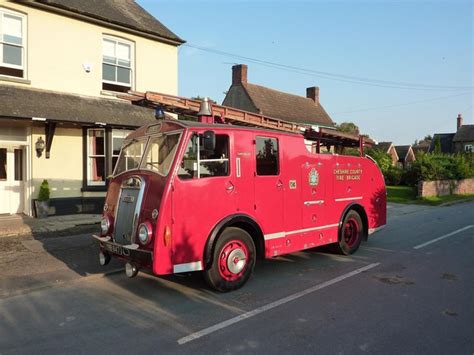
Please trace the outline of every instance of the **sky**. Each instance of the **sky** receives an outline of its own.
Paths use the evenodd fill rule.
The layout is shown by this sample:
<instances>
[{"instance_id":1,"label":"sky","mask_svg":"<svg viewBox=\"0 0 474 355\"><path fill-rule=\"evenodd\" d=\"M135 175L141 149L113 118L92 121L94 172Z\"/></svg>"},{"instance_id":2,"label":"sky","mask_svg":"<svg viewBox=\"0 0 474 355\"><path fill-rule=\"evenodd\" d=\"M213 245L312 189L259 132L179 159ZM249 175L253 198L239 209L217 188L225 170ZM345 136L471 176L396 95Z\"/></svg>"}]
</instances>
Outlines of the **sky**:
<instances>
[{"instance_id":1,"label":"sky","mask_svg":"<svg viewBox=\"0 0 474 355\"><path fill-rule=\"evenodd\" d=\"M461 112L465 124L474 124L474 74L473 70L474 50L474 0L398 0L345 1L195 0L139 0L137 2L187 43L179 47L178 92L180 96L208 96L220 104L231 84L231 67L235 64L248 64L248 82L305 97L306 87L320 86L320 102L336 123L353 122L359 126L362 133L368 134L377 141L392 141L396 144L411 144L429 134L456 132L456 116Z\"/></svg>"}]
</instances>

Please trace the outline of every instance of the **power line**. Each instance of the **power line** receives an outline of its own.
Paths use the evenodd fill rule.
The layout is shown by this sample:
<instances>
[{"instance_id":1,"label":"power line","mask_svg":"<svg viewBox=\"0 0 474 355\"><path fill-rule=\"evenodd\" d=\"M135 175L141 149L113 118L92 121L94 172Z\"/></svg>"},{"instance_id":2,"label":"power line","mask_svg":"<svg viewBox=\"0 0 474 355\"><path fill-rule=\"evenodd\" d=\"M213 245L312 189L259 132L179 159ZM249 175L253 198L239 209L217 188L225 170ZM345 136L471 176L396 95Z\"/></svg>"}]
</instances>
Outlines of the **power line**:
<instances>
[{"instance_id":1,"label":"power line","mask_svg":"<svg viewBox=\"0 0 474 355\"><path fill-rule=\"evenodd\" d=\"M400 82L374 79L347 75L320 71L283 64L259 59L240 55L210 48L203 47L193 44L187 43L183 45L191 48L215 54L243 60L264 66L296 73L309 75L337 81L346 82L364 85L388 88L408 89L417 90L474 90L474 87L470 86L456 86L430 85Z\"/></svg>"},{"instance_id":2,"label":"power line","mask_svg":"<svg viewBox=\"0 0 474 355\"><path fill-rule=\"evenodd\" d=\"M364 112L368 111L375 110L405 106L420 103L433 101L451 98L472 94L472 92L467 92L463 93L454 95L439 97L422 100L419 100L406 103L395 104L391 105L374 107L365 109L359 109L347 111L336 112L330 113L334 115L359 112Z\"/></svg>"}]
</instances>

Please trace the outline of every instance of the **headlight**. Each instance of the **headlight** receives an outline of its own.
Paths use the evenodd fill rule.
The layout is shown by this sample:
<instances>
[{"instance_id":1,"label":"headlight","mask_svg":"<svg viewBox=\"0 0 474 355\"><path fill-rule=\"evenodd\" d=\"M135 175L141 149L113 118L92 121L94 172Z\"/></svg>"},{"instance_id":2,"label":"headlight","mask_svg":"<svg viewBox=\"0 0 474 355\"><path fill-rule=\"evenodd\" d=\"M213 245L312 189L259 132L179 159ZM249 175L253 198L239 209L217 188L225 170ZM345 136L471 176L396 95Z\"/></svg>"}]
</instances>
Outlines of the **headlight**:
<instances>
[{"instance_id":1,"label":"headlight","mask_svg":"<svg viewBox=\"0 0 474 355\"><path fill-rule=\"evenodd\" d=\"M138 231L138 237L141 244L144 245L148 244L150 242L152 234L151 225L148 223L144 223L140 225Z\"/></svg>"},{"instance_id":2,"label":"headlight","mask_svg":"<svg viewBox=\"0 0 474 355\"><path fill-rule=\"evenodd\" d=\"M102 217L100 224L101 224L101 228L102 234L107 234L109 232L110 226L110 222L108 218L104 216L105 217Z\"/></svg>"}]
</instances>

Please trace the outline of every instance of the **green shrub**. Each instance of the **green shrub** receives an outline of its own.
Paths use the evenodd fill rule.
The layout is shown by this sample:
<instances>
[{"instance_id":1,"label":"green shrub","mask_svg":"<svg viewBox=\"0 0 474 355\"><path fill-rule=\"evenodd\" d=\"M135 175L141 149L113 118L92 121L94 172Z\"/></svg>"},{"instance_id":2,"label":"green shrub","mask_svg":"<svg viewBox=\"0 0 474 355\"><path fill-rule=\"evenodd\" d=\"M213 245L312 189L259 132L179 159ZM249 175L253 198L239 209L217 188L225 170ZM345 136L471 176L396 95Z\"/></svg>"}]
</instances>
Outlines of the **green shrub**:
<instances>
[{"instance_id":1,"label":"green shrub","mask_svg":"<svg viewBox=\"0 0 474 355\"><path fill-rule=\"evenodd\" d=\"M397 186L398 184L399 186L402 181L403 170L402 169L398 167L390 166L384 174L386 185Z\"/></svg>"},{"instance_id":2,"label":"green shrub","mask_svg":"<svg viewBox=\"0 0 474 355\"><path fill-rule=\"evenodd\" d=\"M412 186L416 185L419 181L430 181L439 180L462 179L474 177L474 165L472 157L465 154L461 154L451 155L438 153L422 154L418 158L404 173L402 181L407 184Z\"/></svg>"},{"instance_id":3,"label":"green shrub","mask_svg":"<svg viewBox=\"0 0 474 355\"><path fill-rule=\"evenodd\" d=\"M43 181L40 186L38 197L38 200L41 201L48 201L50 198L50 190L49 185L47 180L43 180Z\"/></svg>"},{"instance_id":4,"label":"green shrub","mask_svg":"<svg viewBox=\"0 0 474 355\"><path fill-rule=\"evenodd\" d=\"M385 175L388 170L392 167L392 159L390 155L382 150L378 149L367 149L366 153L376 161L382 172Z\"/></svg>"}]
</instances>

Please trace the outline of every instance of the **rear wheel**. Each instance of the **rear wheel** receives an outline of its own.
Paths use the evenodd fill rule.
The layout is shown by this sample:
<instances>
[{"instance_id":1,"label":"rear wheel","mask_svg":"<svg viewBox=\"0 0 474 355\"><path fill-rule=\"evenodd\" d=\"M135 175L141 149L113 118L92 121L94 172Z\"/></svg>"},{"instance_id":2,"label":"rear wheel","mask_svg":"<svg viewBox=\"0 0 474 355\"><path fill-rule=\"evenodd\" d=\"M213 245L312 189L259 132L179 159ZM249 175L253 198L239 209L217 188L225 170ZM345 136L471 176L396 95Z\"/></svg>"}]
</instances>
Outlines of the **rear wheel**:
<instances>
[{"instance_id":1,"label":"rear wheel","mask_svg":"<svg viewBox=\"0 0 474 355\"><path fill-rule=\"evenodd\" d=\"M220 292L225 292L238 289L244 285L250 277L253 271L255 264L256 256L255 245L250 235L245 231L239 228L229 227L224 230L217 240L214 247L212 263L210 267L204 271L204 277L209 286Z\"/></svg>"},{"instance_id":2,"label":"rear wheel","mask_svg":"<svg viewBox=\"0 0 474 355\"><path fill-rule=\"evenodd\" d=\"M363 224L360 215L356 211L350 210L346 215L342 224L339 231L339 242L335 246L338 253L345 255L349 255L355 253L358 249L363 238L364 232Z\"/></svg>"}]
</instances>

